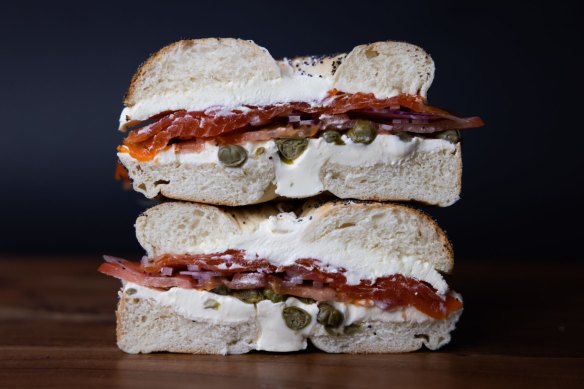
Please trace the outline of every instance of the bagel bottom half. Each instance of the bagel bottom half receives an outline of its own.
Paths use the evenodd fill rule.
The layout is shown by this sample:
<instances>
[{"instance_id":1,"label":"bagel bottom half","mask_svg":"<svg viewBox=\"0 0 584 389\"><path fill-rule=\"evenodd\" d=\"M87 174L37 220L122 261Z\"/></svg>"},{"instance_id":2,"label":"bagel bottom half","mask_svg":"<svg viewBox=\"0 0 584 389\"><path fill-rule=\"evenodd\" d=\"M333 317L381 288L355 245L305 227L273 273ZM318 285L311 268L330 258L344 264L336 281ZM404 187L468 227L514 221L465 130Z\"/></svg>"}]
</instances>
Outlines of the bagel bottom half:
<instances>
[{"instance_id":1,"label":"bagel bottom half","mask_svg":"<svg viewBox=\"0 0 584 389\"><path fill-rule=\"evenodd\" d=\"M117 314L117 343L119 348L128 353L170 352L200 354L243 354L253 350L261 349L279 352L278 348L286 345L287 330L283 329L281 334L276 333L272 343L257 345L261 335L261 328L255 315L244 321L236 323L222 322L210 319L200 319L196 320L183 316L170 306L161 304L154 299L137 297L128 293L127 287L121 291ZM410 321L399 320L391 321L368 320L353 324L345 331L333 333L320 324L316 322L307 334L302 334L298 341L305 349L308 341L320 350L331 353L395 353L415 351L423 347L433 350L437 349L448 343L451 339L450 332L454 329L463 309L453 313L443 320L434 319ZM276 309L274 315L280 315ZM282 320L275 316L273 320Z\"/></svg>"}]
</instances>

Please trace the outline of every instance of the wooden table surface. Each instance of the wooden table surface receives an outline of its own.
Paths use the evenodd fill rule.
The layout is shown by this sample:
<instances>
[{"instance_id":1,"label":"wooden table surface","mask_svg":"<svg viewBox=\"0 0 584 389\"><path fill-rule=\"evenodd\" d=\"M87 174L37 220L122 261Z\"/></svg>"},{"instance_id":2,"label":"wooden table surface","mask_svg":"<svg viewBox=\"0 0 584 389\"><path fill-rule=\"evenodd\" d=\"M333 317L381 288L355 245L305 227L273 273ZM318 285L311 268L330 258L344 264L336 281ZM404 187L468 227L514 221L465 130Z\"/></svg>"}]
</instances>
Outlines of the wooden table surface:
<instances>
[{"instance_id":1,"label":"wooden table surface","mask_svg":"<svg viewBox=\"0 0 584 389\"><path fill-rule=\"evenodd\" d=\"M95 272L100 260L97 256L71 259L45 258L27 259L1 258L0 289L0 388L42 387L109 388L213 387L264 388L383 388L391 386L404 387L584 387L584 318L583 265L550 261L546 263L502 261L482 262L458 260L455 273L449 281L465 297L465 312L450 344L437 352L422 351L408 354L386 355L330 355L311 349L304 352L285 354L259 352L238 356L204 356L173 354L127 355L115 348L114 313L119 282Z\"/></svg>"}]
</instances>

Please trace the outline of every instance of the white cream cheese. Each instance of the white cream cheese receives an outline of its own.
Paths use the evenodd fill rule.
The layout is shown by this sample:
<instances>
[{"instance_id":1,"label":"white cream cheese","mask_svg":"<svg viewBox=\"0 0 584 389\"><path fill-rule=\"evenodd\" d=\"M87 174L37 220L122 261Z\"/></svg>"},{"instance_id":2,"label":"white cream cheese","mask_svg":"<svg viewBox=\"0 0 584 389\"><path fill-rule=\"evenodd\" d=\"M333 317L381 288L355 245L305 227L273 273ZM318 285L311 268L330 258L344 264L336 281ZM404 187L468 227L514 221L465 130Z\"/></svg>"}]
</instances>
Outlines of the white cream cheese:
<instances>
[{"instance_id":1,"label":"white cream cheese","mask_svg":"<svg viewBox=\"0 0 584 389\"><path fill-rule=\"evenodd\" d=\"M206 320L215 323L228 323L233 324L246 322L254 318L256 314L254 305L245 303L238 299L209 292L174 287L166 291L161 291L141 286L133 283L127 282L123 287L124 291L129 294L128 289L134 289L132 297L155 300L159 304L173 308L176 313L190 320Z\"/></svg>"},{"instance_id":2,"label":"white cream cheese","mask_svg":"<svg viewBox=\"0 0 584 389\"><path fill-rule=\"evenodd\" d=\"M409 307L387 311L382 310L376 307L366 307L336 302L331 302L332 305L343 314L344 319L343 324L345 326L365 321L401 322L408 321L418 323L431 320L428 316L412 307Z\"/></svg>"},{"instance_id":3,"label":"white cream cheese","mask_svg":"<svg viewBox=\"0 0 584 389\"><path fill-rule=\"evenodd\" d=\"M214 242L207 247L205 243L193 248L193 252L211 253L224 251L228 249L239 249L243 250L251 255L250 260L256 259L256 255L260 258L269 258L271 263L277 266L287 266L294 265L299 258L315 258L330 266L329 272L342 267L348 270L344 273L348 284L359 284L361 280L368 279L372 280L393 274L399 274L428 282L441 294L447 293L448 287L447 283L436 269L423 258L412 256L406 256L399 253L373 249L366 249L349 241L344 241L329 239L326 235L323 239L313 240L306 239L310 234L305 232L311 225L313 221L309 218L299 218L293 213L281 213L269 217L259 222L255 229L247 233L226 237L224 245L220 247Z\"/></svg>"},{"instance_id":4,"label":"white cream cheese","mask_svg":"<svg viewBox=\"0 0 584 389\"><path fill-rule=\"evenodd\" d=\"M243 106L257 106L274 105L279 103L300 102L316 103L324 99L328 91L334 88L332 77L309 77L286 69L282 73L282 77L274 80L257 80L247 83L233 83L225 84L221 88L211 87L188 92L159 95L139 101L131 107L125 107L120 116L120 128L123 129L128 122L145 120L161 112L178 110L201 111L211 107L219 106L226 109L239 109Z\"/></svg>"},{"instance_id":5,"label":"white cream cheese","mask_svg":"<svg viewBox=\"0 0 584 389\"><path fill-rule=\"evenodd\" d=\"M172 288L166 291L152 289L126 281L122 289L133 298L150 299L156 303L171 308L179 315L191 320L204 321L216 324L233 324L243 322L255 322L257 329L255 344L255 349L259 350L285 352L301 350L307 348L307 338L315 333L318 327L316 320L318 309L317 304L306 304L295 298L288 298L285 302L275 303L268 300L263 300L256 305L244 303L236 298L193 289ZM412 307L400 308L389 311L384 311L376 307L363 307L345 303L333 302L334 307L344 314L343 327L356 323L375 321L399 323L409 321L418 323L435 320ZM311 315L311 322L303 330L293 330L286 326L281 310L289 306L295 306L303 309Z\"/></svg>"},{"instance_id":6,"label":"white cream cheese","mask_svg":"<svg viewBox=\"0 0 584 389\"><path fill-rule=\"evenodd\" d=\"M280 352L301 350L307 348L307 338L312 332L316 324L316 318L319 310L317 304L305 304L295 298L288 298L285 302L275 303L268 300L261 301L257 305L257 314L258 336L256 343L256 349L259 350ZM303 309L311 315L311 321L306 327L301 330L293 330L288 327L283 319L282 312L284 307L295 306Z\"/></svg>"}]
</instances>

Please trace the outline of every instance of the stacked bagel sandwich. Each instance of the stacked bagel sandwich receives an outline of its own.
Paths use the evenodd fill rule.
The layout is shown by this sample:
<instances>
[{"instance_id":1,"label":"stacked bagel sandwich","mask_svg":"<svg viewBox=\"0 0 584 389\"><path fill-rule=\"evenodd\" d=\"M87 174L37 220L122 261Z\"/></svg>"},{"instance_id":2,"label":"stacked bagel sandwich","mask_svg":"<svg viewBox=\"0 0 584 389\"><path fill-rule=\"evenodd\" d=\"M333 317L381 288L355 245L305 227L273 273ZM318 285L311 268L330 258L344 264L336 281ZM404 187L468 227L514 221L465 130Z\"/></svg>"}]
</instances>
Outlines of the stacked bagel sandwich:
<instances>
[{"instance_id":1,"label":"stacked bagel sandwich","mask_svg":"<svg viewBox=\"0 0 584 389\"><path fill-rule=\"evenodd\" d=\"M268 51L252 42L235 39L203 39L174 42L149 58L134 74L120 119L120 130L129 131L118 151L118 158L132 180L134 189L148 197L168 199L137 218L136 235L146 254L139 263L107 256L99 271L123 280L117 314L117 345L129 354L159 351L239 355L253 350L294 351L306 348L309 341L326 352L379 353L412 351L424 346L434 350L447 343L463 308L461 296L450 290L442 274L453 270L453 250L443 231L425 213L392 201L409 201L447 207L459 199L461 183L460 129L482 126L480 118L462 118L427 104L426 93L434 77L434 61L420 48L406 43L382 42L359 46L347 54L274 60Z\"/></svg>"}]
</instances>

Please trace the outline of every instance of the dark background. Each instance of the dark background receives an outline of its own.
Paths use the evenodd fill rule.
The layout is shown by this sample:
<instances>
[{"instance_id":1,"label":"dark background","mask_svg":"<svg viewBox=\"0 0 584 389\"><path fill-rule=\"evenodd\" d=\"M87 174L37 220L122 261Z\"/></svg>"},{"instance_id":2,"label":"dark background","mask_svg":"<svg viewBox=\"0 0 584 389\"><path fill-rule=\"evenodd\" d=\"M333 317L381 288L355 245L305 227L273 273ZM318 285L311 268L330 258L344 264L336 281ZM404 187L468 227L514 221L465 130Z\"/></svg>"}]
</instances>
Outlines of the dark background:
<instances>
[{"instance_id":1,"label":"dark background","mask_svg":"<svg viewBox=\"0 0 584 389\"><path fill-rule=\"evenodd\" d=\"M464 133L464 170L462 199L449 209L427 209L449 233L459 259L487 258L574 259L582 257L575 249L583 230L580 225L582 190L582 142L580 85L582 77L580 30L582 12L575 7L559 2L512 2L469 5L464 2L321 2L221 2L147 1L115 4L71 2L4 4L0 16L0 60L1 168L0 255L138 254L142 252L134 237L133 222L148 203L138 193L126 192L113 180L115 148L123 136L116 131L123 95L137 66L156 50L180 38L235 37L250 39L269 49L273 57L343 52L358 44L387 39L407 41L422 46L433 56L437 67L436 78L429 94L429 102L466 116L480 115L488 125Z\"/></svg>"}]
</instances>

